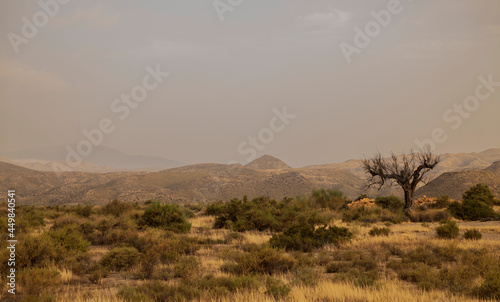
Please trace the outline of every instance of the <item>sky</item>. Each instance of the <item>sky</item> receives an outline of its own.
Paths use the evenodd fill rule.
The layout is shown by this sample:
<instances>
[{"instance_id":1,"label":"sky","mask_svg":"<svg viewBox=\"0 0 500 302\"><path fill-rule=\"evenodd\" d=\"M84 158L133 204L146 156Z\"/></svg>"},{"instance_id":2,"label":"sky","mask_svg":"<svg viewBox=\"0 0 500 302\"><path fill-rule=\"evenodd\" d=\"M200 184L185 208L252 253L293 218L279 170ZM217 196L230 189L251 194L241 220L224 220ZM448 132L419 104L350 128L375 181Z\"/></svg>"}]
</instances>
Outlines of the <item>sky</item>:
<instances>
[{"instance_id":1,"label":"sky","mask_svg":"<svg viewBox=\"0 0 500 302\"><path fill-rule=\"evenodd\" d=\"M187 163L218 162L239 162L243 164L258 156L270 153L294 167L338 162L371 155L375 152L405 152L429 141L437 153L475 152L499 147L500 108L500 2L496 0L465 0L315 1L278 0L105 1L41 0L37 1L1 1L0 10L0 152L67 146L85 155L90 146L101 145L132 154L159 156ZM123 96L135 94L127 103ZM85 133L94 133L93 142Z\"/></svg>"}]
</instances>

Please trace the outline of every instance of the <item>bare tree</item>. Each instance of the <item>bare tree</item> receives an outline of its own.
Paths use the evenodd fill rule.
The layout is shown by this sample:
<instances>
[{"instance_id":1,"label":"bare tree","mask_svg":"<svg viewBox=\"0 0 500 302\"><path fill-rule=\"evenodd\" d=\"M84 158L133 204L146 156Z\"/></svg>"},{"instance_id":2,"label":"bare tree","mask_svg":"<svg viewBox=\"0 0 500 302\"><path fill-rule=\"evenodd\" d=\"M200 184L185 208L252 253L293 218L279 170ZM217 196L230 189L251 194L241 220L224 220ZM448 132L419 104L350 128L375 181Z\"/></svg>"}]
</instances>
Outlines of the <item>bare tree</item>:
<instances>
[{"instance_id":1,"label":"bare tree","mask_svg":"<svg viewBox=\"0 0 500 302\"><path fill-rule=\"evenodd\" d=\"M404 191L405 203L404 210L409 211L413 206L413 196L418 184L423 180L423 176L437 165L440 161L440 157L433 154L429 146L416 152L412 151L408 154L404 154L397 156L393 152L389 158L383 158L379 152L372 158L363 160L363 167L366 173L371 175L369 180L368 187L378 186L379 191L385 183L395 183L401 187Z\"/></svg>"}]
</instances>

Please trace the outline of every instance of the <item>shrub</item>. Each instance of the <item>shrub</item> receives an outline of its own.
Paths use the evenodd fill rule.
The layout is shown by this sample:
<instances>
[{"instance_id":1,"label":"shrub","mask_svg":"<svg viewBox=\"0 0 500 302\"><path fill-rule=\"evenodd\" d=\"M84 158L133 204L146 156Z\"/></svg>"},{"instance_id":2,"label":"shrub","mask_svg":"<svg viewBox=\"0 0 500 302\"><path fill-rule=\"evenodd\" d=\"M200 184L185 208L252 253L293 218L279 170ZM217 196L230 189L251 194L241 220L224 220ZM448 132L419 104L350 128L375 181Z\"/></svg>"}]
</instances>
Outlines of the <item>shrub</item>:
<instances>
[{"instance_id":1,"label":"shrub","mask_svg":"<svg viewBox=\"0 0 500 302\"><path fill-rule=\"evenodd\" d=\"M250 245L246 247L246 253L235 255L236 264L224 264L221 270L239 275L247 275L252 273L265 274L283 273L288 271L295 267L297 262L296 260L289 256L284 254L278 250L263 244L265 245Z\"/></svg>"},{"instance_id":2,"label":"shrub","mask_svg":"<svg viewBox=\"0 0 500 302\"><path fill-rule=\"evenodd\" d=\"M484 281L479 288L476 289L476 292L479 297L486 299L491 299L500 300L500 266L498 265L489 271L488 271L484 277Z\"/></svg>"},{"instance_id":3,"label":"shrub","mask_svg":"<svg viewBox=\"0 0 500 302\"><path fill-rule=\"evenodd\" d=\"M494 211L492 207L495 203L494 196L488 186L480 183L474 186L473 186L463 194L463 203L454 202L449 205L448 209L453 216L460 219L473 221L478 220L487 220L500 219L500 215Z\"/></svg>"},{"instance_id":4,"label":"shrub","mask_svg":"<svg viewBox=\"0 0 500 302\"><path fill-rule=\"evenodd\" d=\"M375 204L381 207L382 208L394 211L402 210L404 207L404 203L400 198L390 195L392 196L387 196L383 197L383 196L375 198Z\"/></svg>"},{"instance_id":5,"label":"shrub","mask_svg":"<svg viewBox=\"0 0 500 302\"><path fill-rule=\"evenodd\" d=\"M101 265L95 265L90 271L89 281L93 282L91 283L99 284L101 279L107 277L109 273L108 269L104 267Z\"/></svg>"},{"instance_id":6,"label":"shrub","mask_svg":"<svg viewBox=\"0 0 500 302\"><path fill-rule=\"evenodd\" d=\"M374 227L369 231L369 235L373 237L374 236L388 236L391 231L390 229L385 227L383 228Z\"/></svg>"},{"instance_id":7,"label":"shrub","mask_svg":"<svg viewBox=\"0 0 500 302\"><path fill-rule=\"evenodd\" d=\"M83 206L79 204L78 205L75 209L75 213L80 216L85 217L90 217L90 216L93 212L93 206L89 204Z\"/></svg>"},{"instance_id":8,"label":"shrub","mask_svg":"<svg viewBox=\"0 0 500 302\"><path fill-rule=\"evenodd\" d=\"M453 202L449 205L448 210L454 218L470 221L485 220L489 220L498 219L499 214L494 211L491 207L484 203L476 200L465 200L461 203Z\"/></svg>"},{"instance_id":9,"label":"shrub","mask_svg":"<svg viewBox=\"0 0 500 302\"><path fill-rule=\"evenodd\" d=\"M44 234L39 236L27 235L21 236L19 239L19 247L16 251L18 259L16 265L21 268L26 267L32 267L32 268L45 266L49 264L59 258L59 253L57 249L54 245L54 243L50 237Z\"/></svg>"},{"instance_id":10,"label":"shrub","mask_svg":"<svg viewBox=\"0 0 500 302\"><path fill-rule=\"evenodd\" d=\"M295 280L297 284L302 284L308 286L313 286L317 284L318 282L318 275L314 266L299 266L296 270L294 274L294 280Z\"/></svg>"},{"instance_id":11,"label":"shrub","mask_svg":"<svg viewBox=\"0 0 500 302\"><path fill-rule=\"evenodd\" d=\"M482 235L479 230L475 229L470 229L466 231L463 236L465 238L463 239L474 240L478 240L482 238Z\"/></svg>"},{"instance_id":12,"label":"shrub","mask_svg":"<svg viewBox=\"0 0 500 302\"><path fill-rule=\"evenodd\" d=\"M206 215L215 216L224 213L225 207L223 202L222 201L218 201L216 202L210 203L210 204L206 206L204 214Z\"/></svg>"},{"instance_id":13,"label":"shrub","mask_svg":"<svg viewBox=\"0 0 500 302\"><path fill-rule=\"evenodd\" d=\"M450 239L457 238L459 235L459 228L456 222L454 221L445 221L440 223L440 226L436 228L436 231L437 237L442 238Z\"/></svg>"},{"instance_id":14,"label":"shrub","mask_svg":"<svg viewBox=\"0 0 500 302\"><path fill-rule=\"evenodd\" d=\"M214 222L214 228L225 228L240 232L251 230L255 230L262 231L266 230L275 231L281 231L295 224L306 223L323 224L328 222L328 218L320 214L315 210L311 209L307 203L294 201L290 198L285 198L279 202L273 199L266 197L257 197L250 201L246 197L242 200L234 199L223 205Z\"/></svg>"},{"instance_id":15,"label":"shrub","mask_svg":"<svg viewBox=\"0 0 500 302\"><path fill-rule=\"evenodd\" d=\"M130 247L117 247L108 252L104 255L100 261L100 264L105 268L116 271L121 271L126 270L139 263L140 257L140 253L136 248Z\"/></svg>"},{"instance_id":16,"label":"shrub","mask_svg":"<svg viewBox=\"0 0 500 302\"><path fill-rule=\"evenodd\" d=\"M75 255L81 252L87 252L90 245L90 242L83 238L81 234L78 229L77 225L72 224L60 228L48 230L47 234L53 241L56 246L62 248L66 253L71 255Z\"/></svg>"},{"instance_id":17,"label":"shrub","mask_svg":"<svg viewBox=\"0 0 500 302\"><path fill-rule=\"evenodd\" d=\"M134 207L131 203L122 202L117 199L113 200L102 207L101 212L106 215L112 215L118 217L120 216L129 210L130 210Z\"/></svg>"},{"instance_id":18,"label":"shrub","mask_svg":"<svg viewBox=\"0 0 500 302\"><path fill-rule=\"evenodd\" d=\"M33 206L22 206L18 208L19 212L16 216L16 232L23 233L28 231L29 229L37 227L44 226L45 224L44 216L42 210L38 209Z\"/></svg>"},{"instance_id":19,"label":"shrub","mask_svg":"<svg viewBox=\"0 0 500 302\"><path fill-rule=\"evenodd\" d=\"M420 210L416 210L409 213L409 217L412 222L439 222L448 220L452 217L451 216L448 211L444 210L424 210L418 209Z\"/></svg>"},{"instance_id":20,"label":"shrub","mask_svg":"<svg viewBox=\"0 0 500 302\"><path fill-rule=\"evenodd\" d=\"M200 291L194 286L190 284L182 283L176 286L172 285L168 285L160 281L149 281L138 286L121 288L118 292L118 296L127 301L133 302L138 301L147 302L158 301L189 301L200 298L201 294Z\"/></svg>"},{"instance_id":21,"label":"shrub","mask_svg":"<svg viewBox=\"0 0 500 302\"><path fill-rule=\"evenodd\" d=\"M322 208L326 209L337 210L344 206L348 202L348 198L341 192L337 190L330 190L320 189L313 191L309 200L310 206L313 208Z\"/></svg>"},{"instance_id":22,"label":"shrub","mask_svg":"<svg viewBox=\"0 0 500 302\"><path fill-rule=\"evenodd\" d=\"M484 203L491 206L494 205L494 199L495 197L491 191L488 185L482 184L483 183L479 183L471 187L465 192L463 194L463 200L476 200L476 201Z\"/></svg>"},{"instance_id":23,"label":"shrub","mask_svg":"<svg viewBox=\"0 0 500 302\"><path fill-rule=\"evenodd\" d=\"M268 295L272 296L273 298L277 300L281 299L286 298L291 291L291 288L283 283L284 282L279 279L273 278L269 276L268 276L266 280L266 289L265 293Z\"/></svg>"},{"instance_id":24,"label":"shrub","mask_svg":"<svg viewBox=\"0 0 500 302\"><path fill-rule=\"evenodd\" d=\"M360 207L347 209L343 210L342 215L342 221L347 222L359 221L365 223L387 222L394 223L400 223L403 221L407 220L407 219L402 210L393 211L376 206L374 207Z\"/></svg>"},{"instance_id":25,"label":"shrub","mask_svg":"<svg viewBox=\"0 0 500 302\"><path fill-rule=\"evenodd\" d=\"M160 228L178 233L185 233L189 231L192 225L186 220L185 212L178 205L170 204L162 204L159 202L152 202L146 209L140 221L140 225L144 226L155 227Z\"/></svg>"},{"instance_id":26,"label":"shrub","mask_svg":"<svg viewBox=\"0 0 500 302\"><path fill-rule=\"evenodd\" d=\"M174 267L174 277L177 277L187 279L195 278L199 276L199 268L201 264L200 260L196 257L192 256L185 256L187 257L182 257L179 261Z\"/></svg>"},{"instance_id":27,"label":"shrub","mask_svg":"<svg viewBox=\"0 0 500 302\"><path fill-rule=\"evenodd\" d=\"M445 194L446 195L443 195L439 198L436 201L436 202L428 204L429 209L430 208L439 209L443 209L448 207L451 202L451 200L450 196Z\"/></svg>"},{"instance_id":28,"label":"shrub","mask_svg":"<svg viewBox=\"0 0 500 302\"><path fill-rule=\"evenodd\" d=\"M324 226L315 229L314 225L302 224L300 225L295 225L286 230L283 234L277 235L273 235L269 242L273 247L284 248L287 250L297 250L305 252L309 252L316 248L320 248L327 244L335 243L336 244L350 240L352 237L352 233L347 228L332 226L328 227Z\"/></svg>"},{"instance_id":29,"label":"shrub","mask_svg":"<svg viewBox=\"0 0 500 302\"><path fill-rule=\"evenodd\" d=\"M60 274L57 270L50 268L43 267L36 268L32 268L28 267L19 271L18 279L15 281L19 282L19 287L20 291L23 295L36 296L51 289L49 288L60 284Z\"/></svg>"},{"instance_id":30,"label":"shrub","mask_svg":"<svg viewBox=\"0 0 500 302\"><path fill-rule=\"evenodd\" d=\"M230 277L215 277L212 275L207 275L202 278L199 283L199 288L205 291L209 291L210 296L216 296L214 297L223 296L227 294L238 291L251 289L255 289L259 287L259 283L256 277L252 276Z\"/></svg>"}]
</instances>

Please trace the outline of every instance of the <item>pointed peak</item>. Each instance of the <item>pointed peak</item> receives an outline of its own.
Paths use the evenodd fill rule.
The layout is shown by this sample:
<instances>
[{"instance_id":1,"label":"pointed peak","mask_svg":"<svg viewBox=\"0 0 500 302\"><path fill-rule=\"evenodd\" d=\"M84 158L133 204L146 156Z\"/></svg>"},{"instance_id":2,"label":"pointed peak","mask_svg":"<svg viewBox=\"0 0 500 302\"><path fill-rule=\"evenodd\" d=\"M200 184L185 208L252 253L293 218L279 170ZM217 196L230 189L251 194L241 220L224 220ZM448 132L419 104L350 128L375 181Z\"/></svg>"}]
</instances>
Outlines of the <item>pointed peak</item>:
<instances>
[{"instance_id":1,"label":"pointed peak","mask_svg":"<svg viewBox=\"0 0 500 302\"><path fill-rule=\"evenodd\" d=\"M279 159L269 155L263 155L245 166L245 167L256 170L265 170L284 169L288 169L292 168Z\"/></svg>"}]
</instances>

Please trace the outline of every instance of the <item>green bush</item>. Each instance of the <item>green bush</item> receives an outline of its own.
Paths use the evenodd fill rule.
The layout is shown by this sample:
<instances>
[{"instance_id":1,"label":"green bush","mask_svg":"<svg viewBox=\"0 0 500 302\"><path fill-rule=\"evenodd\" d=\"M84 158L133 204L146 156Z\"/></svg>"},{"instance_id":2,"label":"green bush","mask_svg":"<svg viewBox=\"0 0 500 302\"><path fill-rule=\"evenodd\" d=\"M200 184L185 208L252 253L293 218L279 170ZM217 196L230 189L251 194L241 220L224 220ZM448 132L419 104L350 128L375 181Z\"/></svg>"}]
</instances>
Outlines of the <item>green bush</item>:
<instances>
[{"instance_id":1,"label":"green bush","mask_svg":"<svg viewBox=\"0 0 500 302\"><path fill-rule=\"evenodd\" d=\"M398 211L403 209L404 207L404 203L400 198L390 195L392 196L381 196L376 198L374 203L384 209L387 209L393 211Z\"/></svg>"},{"instance_id":2,"label":"green bush","mask_svg":"<svg viewBox=\"0 0 500 302\"><path fill-rule=\"evenodd\" d=\"M463 203L454 202L449 205L448 210L453 216L459 219L472 221L481 220L491 220L500 219L500 215L494 211L492 207L495 203L494 196L488 186L483 184L478 184L473 186L463 194Z\"/></svg>"},{"instance_id":3,"label":"green bush","mask_svg":"<svg viewBox=\"0 0 500 302\"><path fill-rule=\"evenodd\" d=\"M259 287L259 282L255 276L226 277L215 277L212 275L207 275L202 278L199 283L199 288L209 293L209 296L216 298L222 296L235 292L244 290L255 289Z\"/></svg>"},{"instance_id":4,"label":"green bush","mask_svg":"<svg viewBox=\"0 0 500 302\"><path fill-rule=\"evenodd\" d=\"M225 210L225 206L223 202L222 201L218 201L209 204L206 206L204 214L206 215L213 216L219 215L223 214Z\"/></svg>"},{"instance_id":5,"label":"green bush","mask_svg":"<svg viewBox=\"0 0 500 302\"><path fill-rule=\"evenodd\" d=\"M449 205L448 210L453 217L467 221L488 220L492 220L499 219L499 214L494 211L492 207L482 202L475 200L464 200L462 203L454 202Z\"/></svg>"},{"instance_id":6,"label":"green bush","mask_svg":"<svg viewBox=\"0 0 500 302\"><path fill-rule=\"evenodd\" d=\"M139 252L136 248L130 247L117 247L108 252L101 258L100 263L103 267L110 270L119 271L123 271L129 269L139 263L141 256Z\"/></svg>"},{"instance_id":7,"label":"green bush","mask_svg":"<svg viewBox=\"0 0 500 302\"><path fill-rule=\"evenodd\" d=\"M105 205L101 208L101 212L106 215L112 215L118 217L122 215L126 212L134 208L133 204L119 201L118 199L115 199Z\"/></svg>"},{"instance_id":8,"label":"green bush","mask_svg":"<svg viewBox=\"0 0 500 302\"><path fill-rule=\"evenodd\" d=\"M148 281L138 286L126 287L119 289L118 296L126 301L134 302L138 301L145 302L179 301L189 301L200 298L201 294L200 290L195 286L181 282L179 285L175 286L166 284L160 281Z\"/></svg>"},{"instance_id":9,"label":"green bush","mask_svg":"<svg viewBox=\"0 0 500 302\"><path fill-rule=\"evenodd\" d=\"M463 200L475 200L486 204L491 206L494 205L494 201L495 197L491 191L488 185L482 184L483 183L478 183L470 188L465 192L463 194Z\"/></svg>"},{"instance_id":10,"label":"green bush","mask_svg":"<svg viewBox=\"0 0 500 302\"><path fill-rule=\"evenodd\" d=\"M349 200L343 193L337 190L331 190L319 189L313 191L309 199L309 205L313 208L321 208L326 209L337 210L343 207Z\"/></svg>"},{"instance_id":11,"label":"green bush","mask_svg":"<svg viewBox=\"0 0 500 302\"><path fill-rule=\"evenodd\" d=\"M457 238L459 235L459 228L456 222L454 221L444 221L439 224L441 225L436 228L436 233L438 238L452 239Z\"/></svg>"},{"instance_id":12,"label":"green bush","mask_svg":"<svg viewBox=\"0 0 500 302\"><path fill-rule=\"evenodd\" d=\"M158 228L179 233L185 233L190 231L191 225L188 221L186 217L185 212L180 206L173 204L162 204L159 202L152 202L146 209L140 221L140 225Z\"/></svg>"},{"instance_id":13,"label":"green bush","mask_svg":"<svg viewBox=\"0 0 500 302\"><path fill-rule=\"evenodd\" d=\"M45 266L53 262L61 260L62 256L55 245L51 237L50 237L45 234L40 236L28 235L20 236L19 241L19 247L16 251L18 259L16 265L21 268L28 267L32 267L32 268Z\"/></svg>"},{"instance_id":14,"label":"green bush","mask_svg":"<svg viewBox=\"0 0 500 302\"><path fill-rule=\"evenodd\" d=\"M57 247L63 248L67 253L72 254L77 254L80 252L87 252L90 245L90 242L83 238L83 237L79 231L77 225L72 224L60 228L48 230L47 235L51 237Z\"/></svg>"},{"instance_id":15,"label":"green bush","mask_svg":"<svg viewBox=\"0 0 500 302\"><path fill-rule=\"evenodd\" d=\"M369 231L369 235L373 237L374 236L388 236L391 231L390 229L385 227L383 228L374 227Z\"/></svg>"},{"instance_id":16,"label":"green bush","mask_svg":"<svg viewBox=\"0 0 500 302\"><path fill-rule=\"evenodd\" d=\"M238 275L246 275L254 273L261 274L271 274L288 272L296 266L297 262L294 258L284 254L280 251L264 244L265 245L247 245L245 253L235 255L235 264L227 263L221 268L224 271Z\"/></svg>"},{"instance_id":17,"label":"green bush","mask_svg":"<svg viewBox=\"0 0 500 302\"><path fill-rule=\"evenodd\" d=\"M186 279L197 278L199 275L199 268L201 264L201 262L197 257L191 256L185 256L187 257L182 257L179 261L174 267L174 277L182 278Z\"/></svg>"},{"instance_id":18,"label":"green bush","mask_svg":"<svg viewBox=\"0 0 500 302\"><path fill-rule=\"evenodd\" d=\"M445 194L446 195L442 195L441 197L437 199L435 203L432 203L427 206L430 208L439 209L443 209L448 207L450 205L451 201L451 200L450 196Z\"/></svg>"},{"instance_id":19,"label":"green bush","mask_svg":"<svg viewBox=\"0 0 500 302\"><path fill-rule=\"evenodd\" d=\"M342 221L347 222L360 221L358 222L369 223L385 222L396 223L400 223L409 219L403 214L405 213L401 210L392 210L384 209L378 206L366 208L367 207L360 207L345 209L342 212Z\"/></svg>"},{"instance_id":20,"label":"green bush","mask_svg":"<svg viewBox=\"0 0 500 302\"><path fill-rule=\"evenodd\" d=\"M24 295L31 296L38 296L45 292L53 292L55 287L60 285L60 274L57 270L50 268L42 267L32 268L28 267L20 270L16 281L18 282L19 286L19 292Z\"/></svg>"},{"instance_id":21,"label":"green bush","mask_svg":"<svg viewBox=\"0 0 500 302\"><path fill-rule=\"evenodd\" d=\"M27 232L29 229L37 227L44 226L45 224L44 216L42 210L34 207L35 206L22 206L18 208L18 212L16 216L16 232L21 233Z\"/></svg>"},{"instance_id":22,"label":"green bush","mask_svg":"<svg viewBox=\"0 0 500 302\"><path fill-rule=\"evenodd\" d=\"M266 289L265 293L268 295L272 296L275 300L278 300L283 299L287 297L291 291L291 288L283 283L284 282L279 279L273 278L269 276L268 276L266 280Z\"/></svg>"},{"instance_id":23,"label":"green bush","mask_svg":"<svg viewBox=\"0 0 500 302\"><path fill-rule=\"evenodd\" d=\"M478 240L482 238L482 235L480 231L476 229L470 229L466 231L463 236L465 238L463 239L474 240Z\"/></svg>"},{"instance_id":24,"label":"green bush","mask_svg":"<svg viewBox=\"0 0 500 302\"><path fill-rule=\"evenodd\" d=\"M299 202L289 198L285 198L279 202L273 199L266 197L259 197L249 200L246 197L242 200L234 199L223 205L214 222L214 228L225 228L240 232L251 230L255 230L262 231L266 230L275 231L282 231L292 225L300 223L309 223L322 224L327 223L329 219L310 207L306 202Z\"/></svg>"},{"instance_id":25,"label":"green bush","mask_svg":"<svg viewBox=\"0 0 500 302\"><path fill-rule=\"evenodd\" d=\"M75 209L75 213L80 216L88 218L93 212L93 206L89 204L83 206L81 205L79 203Z\"/></svg>"},{"instance_id":26,"label":"green bush","mask_svg":"<svg viewBox=\"0 0 500 302\"><path fill-rule=\"evenodd\" d=\"M299 225L295 225L287 229L283 234L277 235L273 235L269 242L270 242L271 246L279 248L284 248L287 250L297 250L305 252L309 252L316 248L320 248L328 244L338 244L350 240L353 234L346 228L342 227L330 226L331 227L323 226L316 229L314 225L308 224L301 224Z\"/></svg>"}]
</instances>

